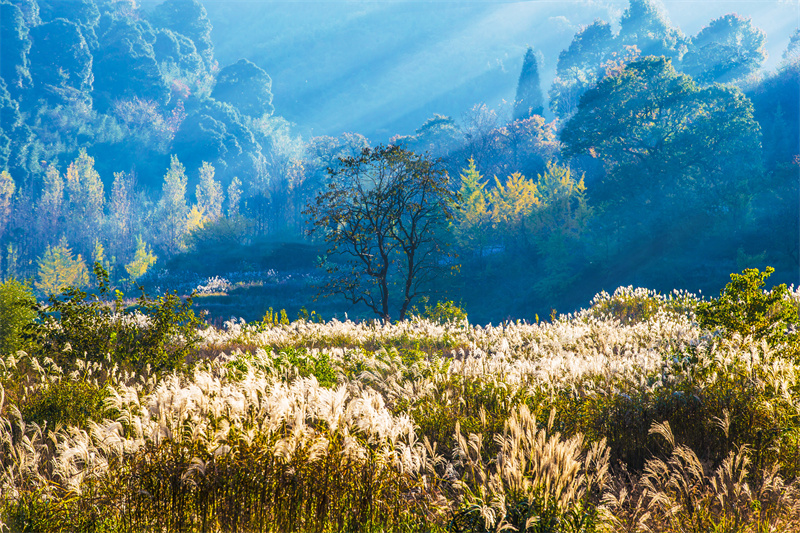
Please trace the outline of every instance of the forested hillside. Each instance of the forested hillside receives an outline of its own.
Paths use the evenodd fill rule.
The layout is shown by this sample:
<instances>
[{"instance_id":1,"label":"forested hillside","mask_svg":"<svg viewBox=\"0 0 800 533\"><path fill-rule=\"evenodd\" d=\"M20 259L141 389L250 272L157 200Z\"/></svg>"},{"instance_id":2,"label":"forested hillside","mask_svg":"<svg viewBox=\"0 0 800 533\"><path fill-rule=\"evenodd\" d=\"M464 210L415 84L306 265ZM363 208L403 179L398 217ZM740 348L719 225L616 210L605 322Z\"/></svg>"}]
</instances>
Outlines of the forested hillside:
<instances>
[{"instance_id":1,"label":"forested hillside","mask_svg":"<svg viewBox=\"0 0 800 533\"><path fill-rule=\"evenodd\" d=\"M325 271L314 268L325 251L320 238L308 238L309 220L303 211L330 181L341 157L356 156L375 143L357 131L314 136L305 125L286 122L271 89L280 77L323 76L332 88L346 82L365 89L347 99L364 102L365 116L338 105L357 124L388 107L370 99L368 74L413 94L441 92L422 106L431 113L414 131L386 130L394 119L373 120L393 144L440 159L460 200L443 238L461 271L438 279L426 289L431 300L456 300L483 322L579 308L597 291L631 283L666 291L675 287L710 291L732 270L774 264L778 281L798 281L798 35L767 35L745 15L725 14L704 22L693 36L683 33L657 3L635 0L618 12L590 9L581 16L609 16L565 33L583 8L571 3L560 16L551 5L542 14L555 32L545 47L527 47L543 35L517 43L519 54L477 80L456 69L438 69L450 81L436 89L399 75L414 58L470 50L488 61L495 41L478 37L476 20L511 21L485 3L459 7L432 2L404 12L402 3L336 12L336 3L297 6L310 13L305 25L276 31L249 50L243 37L253 30L245 24L237 36L230 8L188 0L153 2L78 0L3 0L2 8L0 233L3 277L30 280L41 298L68 285L87 286L92 263L104 264L116 286L198 291L213 318L238 314L257 319L269 308L315 307L326 316L369 316L365 308L338 300L312 301ZM361 63L336 71L343 58L327 55L327 71L310 59L326 51L307 48L309 31L319 43L349 34L353 42L330 50L361 49ZM293 80L293 101L282 104L300 121L299 106L327 98L316 80L305 93ZM378 21L386 17L405 29L417 17L425 21L409 35L380 34ZM289 7L266 4L251 8L255 22L274 6L276 25L289 20ZM765 70L768 42L789 42ZM421 109L407 102L388 114L410 118ZM524 19L517 20L510 35L525 34ZM478 98L508 93L506 104ZM284 64L267 47L288 51ZM225 63L218 61L215 48L224 49ZM212 15L218 16L221 29L215 33ZM437 37L433 27L449 24Z\"/></svg>"}]
</instances>

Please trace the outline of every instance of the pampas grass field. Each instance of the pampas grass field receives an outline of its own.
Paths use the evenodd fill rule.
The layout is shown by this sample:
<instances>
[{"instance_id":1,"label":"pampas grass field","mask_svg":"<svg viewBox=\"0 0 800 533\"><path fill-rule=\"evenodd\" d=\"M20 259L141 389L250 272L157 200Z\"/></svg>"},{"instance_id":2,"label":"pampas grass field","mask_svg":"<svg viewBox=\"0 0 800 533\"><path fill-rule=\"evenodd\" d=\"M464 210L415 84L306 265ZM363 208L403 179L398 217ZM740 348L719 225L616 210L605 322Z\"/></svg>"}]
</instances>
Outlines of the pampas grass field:
<instances>
[{"instance_id":1,"label":"pampas grass field","mask_svg":"<svg viewBox=\"0 0 800 533\"><path fill-rule=\"evenodd\" d=\"M748 292L733 282L719 298L706 301L684 291L665 295L630 287L598 295L585 310L537 323L470 324L467 319L417 316L399 323L279 321L270 316L255 324L233 319L220 328L197 326L194 333L170 333L169 344L196 335L175 365L154 368L145 354L109 349L106 356L77 351L78 340L44 332L0 361L0 531L107 532L140 531L189 532L369 532L373 531L530 532L774 532L800 530L800 349L796 330L799 293L791 289ZM84 328L110 327L112 341L119 343L124 331L144 335L158 320L146 314L121 321L118 312L96 315ZM68 326L55 322L47 330L63 333Z\"/></svg>"}]
</instances>

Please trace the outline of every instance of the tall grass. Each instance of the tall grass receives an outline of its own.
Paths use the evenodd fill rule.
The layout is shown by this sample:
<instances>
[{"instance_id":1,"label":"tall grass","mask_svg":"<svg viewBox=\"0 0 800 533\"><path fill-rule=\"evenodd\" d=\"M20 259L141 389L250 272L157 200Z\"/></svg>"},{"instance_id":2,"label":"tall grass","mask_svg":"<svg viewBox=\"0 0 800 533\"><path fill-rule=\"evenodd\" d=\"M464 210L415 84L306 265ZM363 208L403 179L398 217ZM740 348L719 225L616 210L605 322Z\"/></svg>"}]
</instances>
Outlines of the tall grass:
<instances>
[{"instance_id":1,"label":"tall grass","mask_svg":"<svg viewBox=\"0 0 800 533\"><path fill-rule=\"evenodd\" d=\"M794 331L772 328L768 337L743 336L737 331L702 329L695 314L700 299L682 292L666 296L629 288L598 296L589 309L544 323L517 322L481 327L463 320L431 322L418 317L402 323L231 321L222 329L201 329L197 348L174 373L122 370L110 360L70 358L67 371L44 354L17 352L0 359L0 520L8 531L333 531L726 532L792 531L800 528L800 370Z\"/></svg>"}]
</instances>

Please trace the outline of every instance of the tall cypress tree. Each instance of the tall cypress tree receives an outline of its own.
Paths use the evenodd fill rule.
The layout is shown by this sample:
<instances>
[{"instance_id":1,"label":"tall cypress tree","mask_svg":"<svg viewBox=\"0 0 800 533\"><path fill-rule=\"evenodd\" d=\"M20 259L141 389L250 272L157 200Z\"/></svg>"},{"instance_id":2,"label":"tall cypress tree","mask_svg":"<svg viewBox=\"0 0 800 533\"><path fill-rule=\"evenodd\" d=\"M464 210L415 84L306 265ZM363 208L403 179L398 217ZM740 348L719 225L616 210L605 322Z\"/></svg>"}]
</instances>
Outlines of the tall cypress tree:
<instances>
[{"instance_id":1,"label":"tall cypress tree","mask_svg":"<svg viewBox=\"0 0 800 533\"><path fill-rule=\"evenodd\" d=\"M513 118L516 120L526 119L534 115L541 115L543 112L543 107L544 99L540 84L540 79L537 60L532 47L528 47L525 55L516 93L514 112Z\"/></svg>"}]
</instances>

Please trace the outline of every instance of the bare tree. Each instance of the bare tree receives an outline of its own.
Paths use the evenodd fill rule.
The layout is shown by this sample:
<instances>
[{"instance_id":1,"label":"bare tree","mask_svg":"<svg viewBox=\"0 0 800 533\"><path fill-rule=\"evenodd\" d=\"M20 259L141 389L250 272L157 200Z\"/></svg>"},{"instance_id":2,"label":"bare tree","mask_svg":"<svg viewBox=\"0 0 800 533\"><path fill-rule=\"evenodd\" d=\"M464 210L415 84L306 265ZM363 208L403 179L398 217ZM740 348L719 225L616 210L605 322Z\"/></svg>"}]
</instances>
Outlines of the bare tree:
<instances>
[{"instance_id":1,"label":"bare tree","mask_svg":"<svg viewBox=\"0 0 800 533\"><path fill-rule=\"evenodd\" d=\"M321 293L328 295L340 295L354 304L363 303L384 320L390 320L390 295L400 300L399 319L404 319L412 300L421 295L432 280L453 267L441 235L455 208L456 194L448 188L449 177L438 161L395 146L379 146L373 149L365 148L358 157L343 157L335 168L329 169L330 179L326 190L319 192L304 212L309 218L312 233L321 234L328 244L327 257L323 264L330 276Z\"/></svg>"}]
</instances>

